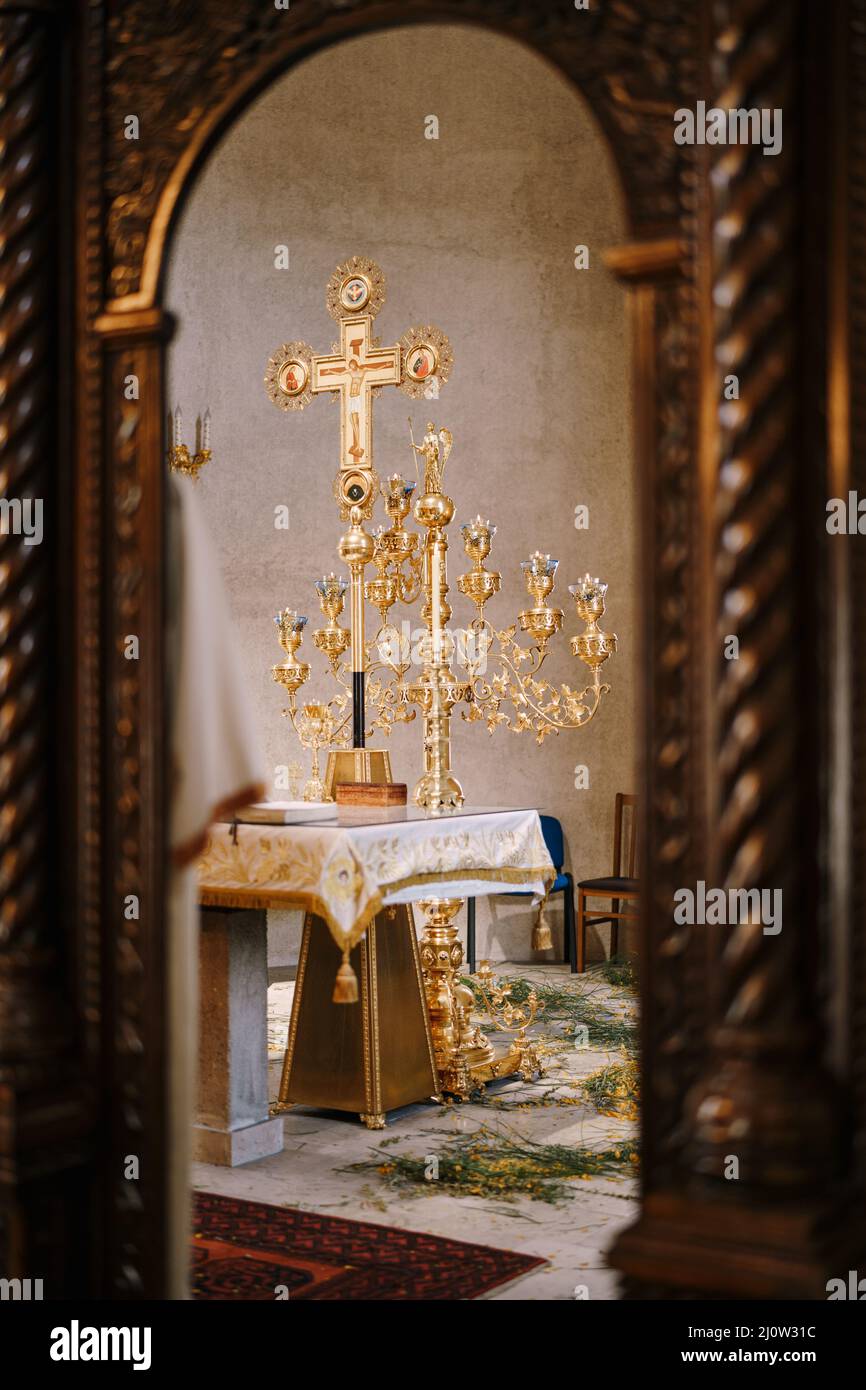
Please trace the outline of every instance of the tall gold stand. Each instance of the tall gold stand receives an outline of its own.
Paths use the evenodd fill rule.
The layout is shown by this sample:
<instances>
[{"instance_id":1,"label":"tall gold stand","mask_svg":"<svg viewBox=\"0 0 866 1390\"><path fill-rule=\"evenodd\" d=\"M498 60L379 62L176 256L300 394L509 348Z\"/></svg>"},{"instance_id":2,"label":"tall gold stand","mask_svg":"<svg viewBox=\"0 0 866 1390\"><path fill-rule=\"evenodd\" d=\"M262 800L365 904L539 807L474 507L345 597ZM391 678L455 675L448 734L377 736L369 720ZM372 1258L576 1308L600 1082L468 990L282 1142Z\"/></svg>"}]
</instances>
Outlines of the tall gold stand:
<instances>
[{"instance_id":1,"label":"tall gold stand","mask_svg":"<svg viewBox=\"0 0 866 1390\"><path fill-rule=\"evenodd\" d=\"M476 1001L472 989L459 981L464 952L453 921L463 903L461 899L429 898L418 903L426 919L420 943L420 954L440 1089L463 1100L489 1080L516 1074L528 1082L543 1072L535 1043L524 1035L538 1012L538 1002L533 991L523 1007L510 1003L507 986L497 986L488 967L482 966L475 976L492 1019L499 1030L516 1030L516 1035L504 1051L498 1052L470 1017Z\"/></svg>"}]
</instances>

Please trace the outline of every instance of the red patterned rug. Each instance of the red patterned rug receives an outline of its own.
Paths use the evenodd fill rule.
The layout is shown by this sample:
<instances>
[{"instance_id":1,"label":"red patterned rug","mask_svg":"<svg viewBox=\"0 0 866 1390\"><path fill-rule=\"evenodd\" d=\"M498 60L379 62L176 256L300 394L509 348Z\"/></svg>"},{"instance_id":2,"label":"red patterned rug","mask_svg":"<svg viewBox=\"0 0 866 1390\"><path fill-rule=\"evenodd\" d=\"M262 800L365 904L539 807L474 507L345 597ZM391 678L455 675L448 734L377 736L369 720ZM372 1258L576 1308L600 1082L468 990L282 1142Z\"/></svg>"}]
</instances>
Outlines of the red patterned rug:
<instances>
[{"instance_id":1,"label":"red patterned rug","mask_svg":"<svg viewBox=\"0 0 866 1390\"><path fill-rule=\"evenodd\" d=\"M475 1298L547 1262L543 1259L485 1246L394 1228L205 1193L195 1193L192 1276L195 1298L202 1300L274 1301L278 1296L304 1300L463 1300Z\"/></svg>"}]
</instances>

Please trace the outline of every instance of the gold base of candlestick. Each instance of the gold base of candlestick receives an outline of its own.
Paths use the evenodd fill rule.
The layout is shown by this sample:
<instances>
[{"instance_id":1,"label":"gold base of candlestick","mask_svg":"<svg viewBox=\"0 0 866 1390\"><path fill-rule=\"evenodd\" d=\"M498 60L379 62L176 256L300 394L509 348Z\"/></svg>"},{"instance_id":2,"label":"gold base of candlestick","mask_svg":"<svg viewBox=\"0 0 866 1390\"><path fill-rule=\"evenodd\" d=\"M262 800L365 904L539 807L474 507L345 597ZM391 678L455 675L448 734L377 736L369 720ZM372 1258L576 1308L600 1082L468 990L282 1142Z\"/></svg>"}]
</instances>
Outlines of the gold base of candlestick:
<instances>
[{"instance_id":1,"label":"gold base of candlestick","mask_svg":"<svg viewBox=\"0 0 866 1390\"><path fill-rule=\"evenodd\" d=\"M424 899L418 904L426 919L420 942L420 955L440 1090L464 1100L486 1082L515 1074L528 1082L543 1073L536 1044L524 1036L525 1029L535 1016L537 1002L532 996L529 1008L520 1010L506 1004L499 1027L517 1026L518 1034L504 1050L498 1051L471 1018L475 1002L473 991L459 979L464 953L453 921L462 905L462 899ZM504 998L507 993L493 989L489 969L478 976L492 1014L499 997Z\"/></svg>"},{"instance_id":2,"label":"gold base of candlestick","mask_svg":"<svg viewBox=\"0 0 866 1390\"><path fill-rule=\"evenodd\" d=\"M441 813L459 809L464 804L465 798L461 785L451 773L442 773L437 770L424 774L415 787L413 794L413 802L420 807L432 813Z\"/></svg>"}]
</instances>

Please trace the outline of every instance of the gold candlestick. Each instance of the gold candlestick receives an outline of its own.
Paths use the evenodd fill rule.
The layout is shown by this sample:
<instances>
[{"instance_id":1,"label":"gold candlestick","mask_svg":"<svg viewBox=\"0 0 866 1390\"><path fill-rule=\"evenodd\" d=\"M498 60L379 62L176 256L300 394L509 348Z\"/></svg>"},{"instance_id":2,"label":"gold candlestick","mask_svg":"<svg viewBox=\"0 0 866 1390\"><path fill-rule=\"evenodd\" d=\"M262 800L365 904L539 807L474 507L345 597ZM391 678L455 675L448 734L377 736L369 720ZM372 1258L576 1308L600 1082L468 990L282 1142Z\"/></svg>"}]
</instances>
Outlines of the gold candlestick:
<instances>
[{"instance_id":1,"label":"gold candlestick","mask_svg":"<svg viewBox=\"0 0 866 1390\"><path fill-rule=\"evenodd\" d=\"M476 605L479 615L483 615L484 604L500 589L501 576L498 572L485 570L484 562L489 556L496 527L478 515L473 521L461 527L466 553L472 561L473 567L469 573L459 576L457 582L458 589Z\"/></svg>"},{"instance_id":2,"label":"gold candlestick","mask_svg":"<svg viewBox=\"0 0 866 1390\"><path fill-rule=\"evenodd\" d=\"M351 636L349 629L339 626L338 619L343 610L345 594L348 587L347 581L336 576L332 573L316 581L315 587L319 595L320 607L327 620L326 628L314 630L313 637L315 647L328 657L332 671L336 672L340 659L350 644Z\"/></svg>"},{"instance_id":3,"label":"gold candlestick","mask_svg":"<svg viewBox=\"0 0 866 1390\"><path fill-rule=\"evenodd\" d=\"M308 664L298 661L296 653L303 639L303 632L308 620L306 616L298 614L295 610L287 608L275 615L274 621L278 628L280 644L285 653L285 661L272 667L272 678L287 691L292 707L297 690L309 678L310 668Z\"/></svg>"},{"instance_id":4,"label":"gold candlestick","mask_svg":"<svg viewBox=\"0 0 866 1390\"><path fill-rule=\"evenodd\" d=\"M414 802L432 814L441 814L458 808L465 802L462 787L451 771L451 711L458 702L470 697L469 683L456 679L450 665L450 638L446 639L446 625L452 613L447 598L447 527L454 515L454 502L441 491L444 469L451 450L452 438L447 429L438 433L430 422L422 446L411 446L425 458L425 491L415 504L414 516L427 532L423 548L423 584L425 600L421 616L428 630L421 646L422 675L409 685L409 699L420 706L424 721L424 773L413 793Z\"/></svg>"},{"instance_id":5,"label":"gold candlestick","mask_svg":"<svg viewBox=\"0 0 866 1390\"><path fill-rule=\"evenodd\" d=\"M540 1008L535 991L531 991L524 1006L512 1004L509 985L496 982L486 961L475 976L486 1007L498 1031L514 1031L516 1035L502 1052L497 1051L478 1025L471 1022L475 999L472 989L460 981L463 951L454 922L463 899L430 898L418 903L425 917L419 948L440 1089L465 1100L486 1081L515 1074L528 1081L543 1073L536 1045L524 1036Z\"/></svg>"},{"instance_id":6,"label":"gold candlestick","mask_svg":"<svg viewBox=\"0 0 866 1390\"><path fill-rule=\"evenodd\" d=\"M327 793L320 776L319 751L330 742L332 731L332 719L327 705L322 702L309 702L304 705L298 727L299 736L304 744L311 749L312 755L311 775L303 790L303 800L309 802L320 802L333 800Z\"/></svg>"},{"instance_id":7,"label":"gold candlestick","mask_svg":"<svg viewBox=\"0 0 866 1390\"><path fill-rule=\"evenodd\" d=\"M366 600L378 609L382 626L388 622L388 612L399 596L399 581L397 575L388 573L391 557L384 543L385 529L380 526L374 533L374 544L373 563L377 572L374 579L365 582L364 591Z\"/></svg>"}]
</instances>

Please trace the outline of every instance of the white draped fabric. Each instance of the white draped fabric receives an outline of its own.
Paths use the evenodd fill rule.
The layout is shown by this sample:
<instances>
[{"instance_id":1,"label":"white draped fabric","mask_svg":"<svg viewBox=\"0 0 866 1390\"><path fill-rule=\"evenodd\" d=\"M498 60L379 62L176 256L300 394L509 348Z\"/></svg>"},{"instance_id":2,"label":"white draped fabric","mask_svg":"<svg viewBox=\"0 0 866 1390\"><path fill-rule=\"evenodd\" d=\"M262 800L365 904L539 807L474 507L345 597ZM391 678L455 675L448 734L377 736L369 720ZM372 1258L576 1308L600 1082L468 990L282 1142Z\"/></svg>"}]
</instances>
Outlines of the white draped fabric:
<instances>
[{"instance_id":1,"label":"white draped fabric","mask_svg":"<svg viewBox=\"0 0 866 1390\"><path fill-rule=\"evenodd\" d=\"M208 827L214 820L262 796L264 762L258 745L253 714L234 636L234 629L214 548L192 480L172 475L172 503L179 533L174 643L176 655L172 737L173 775L171 806L171 847L177 863L190 863L202 849Z\"/></svg>"},{"instance_id":2,"label":"white draped fabric","mask_svg":"<svg viewBox=\"0 0 866 1390\"><path fill-rule=\"evenodd\" d=\"M356 824L350 818L307 825L220 824L213 827L198 867L200 899L204 905L234 907L300 906L323 917L342 952L353 947L382 906L416 901L429 896L473 897L522 889L542 898L556 875L535 809L496 809L429 818L409 810L406 819Z\"/></svg>"},{"instance_id":3,"label":"white draped fabric","mask_svg":"<svg viewBox=\"0 0 866 1390\"><path fill-rule=\"evenodd\" d=\"M193 864L214 818L261 795L264 765L255 741L253 716L248 704L221 575L192 480L169 474L167 650L172 706L170 844L174 867L169 884L168 1008L171 1088L169 1121L172 1161L169 1179L170 1229L170 1295L176 1298L188 1297L190 1209L189 1178L198 1039L198 921Z\"/></svg>"}]
</instances>

